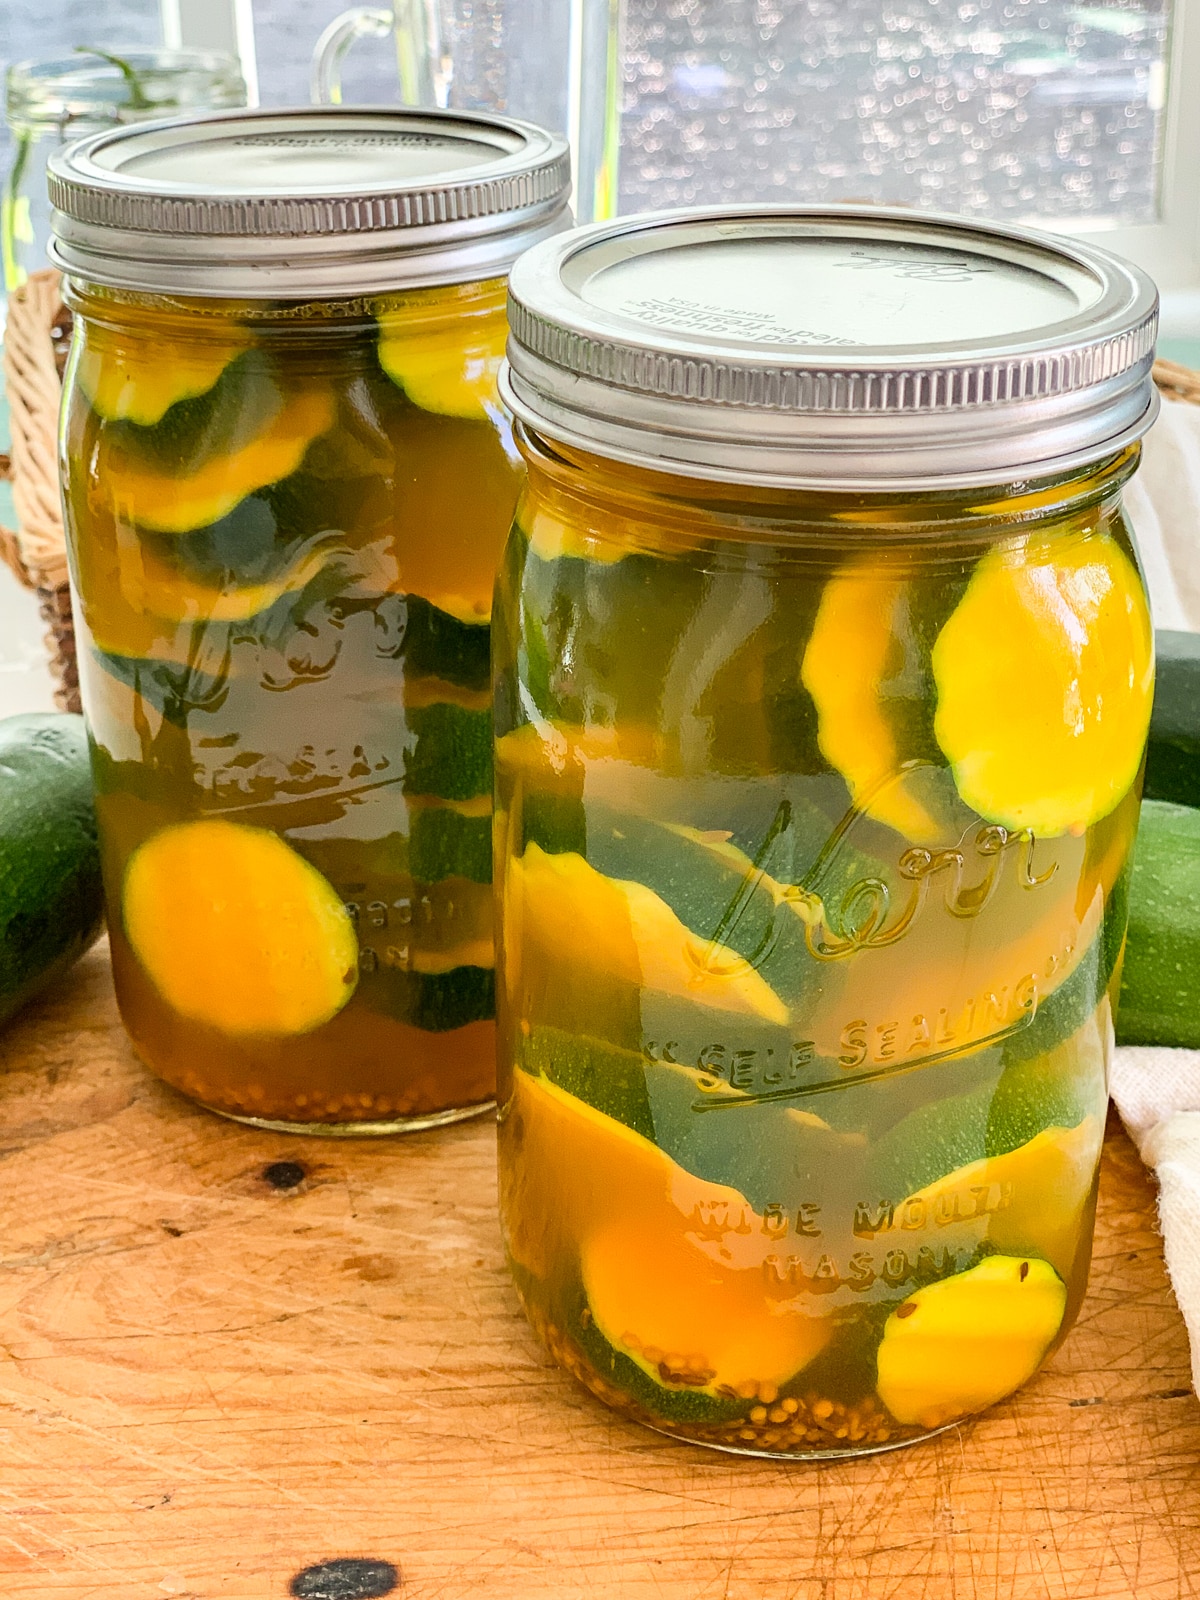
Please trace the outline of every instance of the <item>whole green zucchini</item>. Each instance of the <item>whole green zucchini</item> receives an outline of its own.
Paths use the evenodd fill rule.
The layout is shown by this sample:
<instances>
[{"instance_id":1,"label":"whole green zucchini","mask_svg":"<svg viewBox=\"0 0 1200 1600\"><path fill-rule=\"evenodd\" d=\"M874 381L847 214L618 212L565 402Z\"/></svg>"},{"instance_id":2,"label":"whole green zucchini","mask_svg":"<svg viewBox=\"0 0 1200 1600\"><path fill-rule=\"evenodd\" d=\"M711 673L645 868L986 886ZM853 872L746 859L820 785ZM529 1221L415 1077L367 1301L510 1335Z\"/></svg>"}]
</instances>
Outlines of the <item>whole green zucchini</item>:
<instances>
[{"instance_id":1,"label":"whole green zucchini","mask_svg":"<svg viewBox=\"0 0 1200 1600\"><path fill-rule=\"evenodd\" d=\"M35 713L0 719L0 1023L71 966L99 935L103 917L102 888L87 741L83 718L71 714Z\"/></svg>"},{"instance_id":2,"label":"whole green zucchini","mask_svg":"<svg viewBox=\"0 0 1200 1600\"><path fill-rule=\"evenodd\" d=\"M1200 634L1158 629L1155 636L1156 658L1156 679L1145 771L1144 798L1200 807Z\"/></svg>"},{"instance_id":3,"label":"whole green zucchini","mask_svg":"<svg viewBox=\"0 0 1200 1600\"><path fill-rule=\"evenodd\" d=\"M1120 1043L1200 1048L1200 809L1147 799L1142 805L1129 897L1130 913L1116 1030Z\"/></svg>"}]
</instances>

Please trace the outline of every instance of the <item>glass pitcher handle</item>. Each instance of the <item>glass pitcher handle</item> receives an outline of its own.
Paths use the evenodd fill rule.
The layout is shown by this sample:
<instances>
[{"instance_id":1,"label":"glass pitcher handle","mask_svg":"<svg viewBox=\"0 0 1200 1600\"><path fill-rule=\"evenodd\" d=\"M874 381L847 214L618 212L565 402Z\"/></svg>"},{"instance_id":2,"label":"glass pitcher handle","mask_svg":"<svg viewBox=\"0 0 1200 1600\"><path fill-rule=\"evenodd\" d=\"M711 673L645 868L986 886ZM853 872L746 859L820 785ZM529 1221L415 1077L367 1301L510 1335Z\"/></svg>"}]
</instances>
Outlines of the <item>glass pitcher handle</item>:
<instances>
[{"instance_id":1,"label":"glass pitcher handle","mask_svg":"<svg viewBox=\"0 0 1200 1600\"><path fill-rule=\"evenodd\" d=\"M342 104L341 76L344 59L356 41L366 37L382 38L391 33L396 20L391 10L368 7L355 7L339 15L322 32L315 46L310 69L310 99L315 104Z\"/></svg>"},{"instance_id":2,"label":"glass pitcher handle","mask_svg":"<svg viewBox=\"0 0 1200 1600\"><path fill-rule=\"evenodd\" d=\"M395 31L401 102L407 105L445 105L447 88L445 65L442 58L437 0L396 0L392 10L358 6L341 14L323 31L315 47L310 74L310 96L315 104L341 104L341 69L346 56L358 38L383 37Z\"/></svg>"}]
</instances>

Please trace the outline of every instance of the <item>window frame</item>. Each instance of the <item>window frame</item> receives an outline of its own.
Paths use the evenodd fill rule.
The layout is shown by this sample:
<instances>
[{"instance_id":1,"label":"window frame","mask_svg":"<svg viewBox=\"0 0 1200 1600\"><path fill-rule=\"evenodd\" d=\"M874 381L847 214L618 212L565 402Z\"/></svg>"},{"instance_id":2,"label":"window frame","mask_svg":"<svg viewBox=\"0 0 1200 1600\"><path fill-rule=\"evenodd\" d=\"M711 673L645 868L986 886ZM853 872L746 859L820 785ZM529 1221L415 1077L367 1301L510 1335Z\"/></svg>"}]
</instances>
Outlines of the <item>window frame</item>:
<instances>
[{"instance_id":1,"label":"window frame","mask_svg":"<svg viewBox=\"0 0 1200 1600\"><path fill-rule=\"evenodd\" d=\"M259 100L257 65L252 0L159 0L163 44L170 48L192 48L217 50L232 54L239 60L247 89L249 105L257 105Z\"/></svg>"},{"instance_id":2,"label":"window frame","mask_svg":"<svg viewBox=\"0 0 1200 1600\"><path fill-rule=\"evenodd\" d=\"M1200 337L1200 59L1200 0L1172 0L1167 69L1166 106L1160 191L1161 220L1150 224L1116 226L1070 219L1037 220L1037 225L1068 236L1089 236L1096 243L1136 262L1155 278L1162 296L1162 333L1169 337Z\"/></svg>"},{"instance_id":3,"label":"window frame","mask_svg":"<svg viewBox=\"0 0 1200 1600\"><path fill-rule=\"evenodd\" d=\"M1154 276L1163 294L1163 332L1175 336L1200 337L1200 0L1172 0L1167 70L1166 113L1160 186L1162 220L1151 224L1111 227L1100 221L1030 217L1029 224L1068 235L1087 236L1140 264ZM253 0L160 0L164 43L223 49L239 56L253 105L259 101L253 23ZM578 13L580 0L569 0Z\"/></svg>"}]
</instances>

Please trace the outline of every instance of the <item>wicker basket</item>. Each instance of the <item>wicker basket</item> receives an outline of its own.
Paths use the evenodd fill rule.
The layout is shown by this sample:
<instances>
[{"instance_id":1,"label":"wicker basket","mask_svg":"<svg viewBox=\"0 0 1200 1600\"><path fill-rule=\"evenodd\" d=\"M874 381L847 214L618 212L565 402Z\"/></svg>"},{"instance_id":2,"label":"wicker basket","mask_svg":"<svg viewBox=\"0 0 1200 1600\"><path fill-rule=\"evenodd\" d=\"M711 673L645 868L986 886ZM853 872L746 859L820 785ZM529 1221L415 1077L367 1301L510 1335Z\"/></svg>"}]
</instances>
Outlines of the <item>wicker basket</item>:
<instances>
[{"instance_id":1,"label":"wicker basket","mask_svg":"<svg viewBox=\"0 0 1200 1600\"><path fill-rule=\"evenodd\" d=\"M72 320L60 297L60 274L49 269L36 273L10 297L4 352L4 377L10 413L11 457L0 456L0 475L11 478L18 527L15 533L0 526L0 556L23 584L35 591L47 630L46 641L56 685L55 702L63 710L80 711L77 661L68 578L57 459L57 427L62 378Z\"/></svg>"},{"instance_id":2,"label":"wicker basket","mask_svg":"<svg viewBox=\"0 0 1200 1600\"><path fill-rule=\"evenodd\" d=\"M0 527L0 555L22 582L36 592L45 624L52 671L58 684L54 700L63 710L80 710L75 641L69 591L57 461L57 423L62 380L72 319L61 298L59 273L50 268L36 273L11 298L3 367L11 417L12 458L0 457L0 475L11 477L18 523L15 533ZM1170 399L1200 404L1200 372L1160 359L1152 369L1156 385Z\"/></svg>"}]
</instances>

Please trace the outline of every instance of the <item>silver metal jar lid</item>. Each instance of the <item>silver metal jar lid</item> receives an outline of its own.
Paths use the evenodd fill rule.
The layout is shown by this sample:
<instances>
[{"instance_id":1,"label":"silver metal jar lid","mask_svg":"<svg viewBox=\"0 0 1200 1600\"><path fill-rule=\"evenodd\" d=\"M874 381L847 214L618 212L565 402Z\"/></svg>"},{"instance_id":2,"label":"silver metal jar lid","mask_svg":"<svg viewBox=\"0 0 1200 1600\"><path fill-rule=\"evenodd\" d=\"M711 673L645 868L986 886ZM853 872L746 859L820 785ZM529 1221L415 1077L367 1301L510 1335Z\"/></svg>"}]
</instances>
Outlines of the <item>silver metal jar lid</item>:
<instances>
[{"instance_id":1,"label":"silver metal jar lid","mask_svg":"<svg viewBox=\"0 0 1200 1600\"><path fill-rule=\"evenodd\" d=\"M1091 463L1142 436L1157 412L1152 373L1158 293L1144 272L1089 243L899 209L799 206L668 211L592 226L536 246L517 263L509 284L510 341L501 386L515 415L548 438L649 469L726 481L838 490L948 488L1022 481Z\"/></svg>"},{"instance_id":2,"label":"silver metal jar lid","mask_svg":"<svg viewBox=\"0 0 1200 1600\"><path fill-rule=\"evenodd\" d=\"M569 157L565 141L533 125L490 115L402 109L329 107L228 113L122 128L85 139L50 157L49 176L57 265L85 279L123 289L199 296L285 298L345 296L492 277L505 273L522 250L569 225Z\"/></svg>"}]
</instances>

